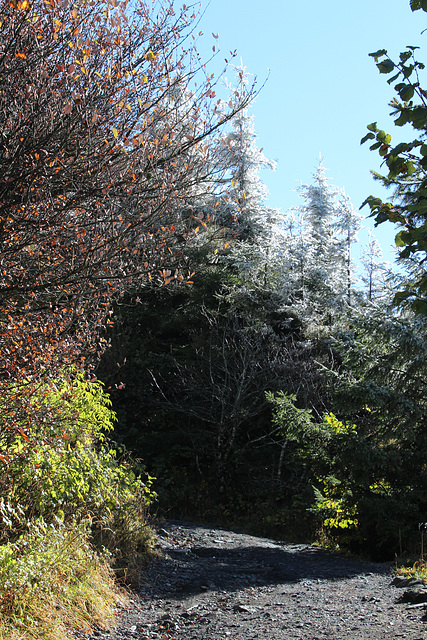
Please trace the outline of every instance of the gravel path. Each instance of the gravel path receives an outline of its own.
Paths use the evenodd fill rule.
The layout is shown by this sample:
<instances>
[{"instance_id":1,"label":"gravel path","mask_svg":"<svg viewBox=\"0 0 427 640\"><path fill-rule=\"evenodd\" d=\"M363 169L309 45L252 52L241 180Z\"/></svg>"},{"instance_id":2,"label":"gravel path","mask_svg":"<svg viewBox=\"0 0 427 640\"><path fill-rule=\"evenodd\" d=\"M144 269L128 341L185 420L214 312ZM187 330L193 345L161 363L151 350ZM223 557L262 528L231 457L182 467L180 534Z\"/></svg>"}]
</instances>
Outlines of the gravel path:
<instances>
[{"instance_id":1,"label":"gravel path","mask_svg":"<svg viewBox=\"0 0 427 640\"><path fill-rule=\"evenodd\" d=\"M390 640L401 638L408 640L424 640L427 636L424 604L416 605L400 602L403 590L392 585L389 566L347 559L303 544L286 544L221 529L173 521L168 521L157 530L162 556L151 563L143 577L143 585L139 600L134 600L129 608L120 612L117 630L109 632L97 631L91 636L78 636L85 639L106 638L112 640L268 640L325 640Z\"/></svg>"}]
</instances>

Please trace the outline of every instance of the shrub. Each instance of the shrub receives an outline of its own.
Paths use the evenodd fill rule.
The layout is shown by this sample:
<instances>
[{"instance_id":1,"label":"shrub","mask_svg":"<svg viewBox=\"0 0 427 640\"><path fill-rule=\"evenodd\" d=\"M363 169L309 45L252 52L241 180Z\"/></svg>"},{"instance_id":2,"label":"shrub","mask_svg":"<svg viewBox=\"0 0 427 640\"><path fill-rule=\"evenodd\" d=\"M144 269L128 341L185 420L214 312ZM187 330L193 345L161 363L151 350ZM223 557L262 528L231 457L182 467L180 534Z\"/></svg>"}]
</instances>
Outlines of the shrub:
<instances>
[{"instance_id":1,"label":"shrub","mask_svg":"<svg viewBox=\"0 0 427 640\"><path fill-rule=\"evenodd\" d=\"M125 554L150 544L150 534L146 524L149 506L154 496L150 489L151 478L144 478L144 468L122 451L119 455L106 438L105 433L112 430L115 416L110 407L110 401L99 382L85 380L82 373L76 372L69 380L49 381L34 388L33 393L25 396L25 406L19 406L20 397L12 387L10 391L10 401L21 413L22 427L6 449L0 435L0 485L2 489L0 504L0 530L3 540L12 540L27 530L29 523L41 517L47 523L58 521L66 523L91 522L94 539L110 546L114 553L122 544Z\"/></svg>"},{"instance_id":2,"label":"shrub","mask_svg":"<svg viewBox=\"0 0 427 640\"><path fill-rule=\"evenodd\" d=\"M17 540L0 546L0 640L25 640L29 639L46 640L65 640L69 628L88 631L95 626L105 627L112 623L114 607L120 602L126 602L126 596L117 589L112 570L106 557L95 552L89 541L88 527L83 524L66 525L58 521L49 525L40 519L31 524L28 531Z\"/></svg>"}]
</instances>

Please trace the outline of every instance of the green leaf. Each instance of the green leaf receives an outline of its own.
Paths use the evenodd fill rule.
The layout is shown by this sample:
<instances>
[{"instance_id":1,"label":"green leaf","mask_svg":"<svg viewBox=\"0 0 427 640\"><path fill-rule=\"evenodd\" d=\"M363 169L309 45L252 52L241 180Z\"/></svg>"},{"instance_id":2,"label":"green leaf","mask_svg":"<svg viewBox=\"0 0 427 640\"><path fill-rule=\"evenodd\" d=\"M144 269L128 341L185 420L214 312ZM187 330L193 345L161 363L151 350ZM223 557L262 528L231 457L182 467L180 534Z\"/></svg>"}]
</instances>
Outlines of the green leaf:
<instances>
[{"instance_id":1,"label":"green leaf","mask_svg":"<svg viewBox=\"0 0 427 640\"><path fill-rule=\"evenodd\" d=\"M400 291L395 294L394 299L394 304L399 305L405 300L412 295L410 292L406 291Z\"/></svg>"},{"instance_id":2,"label":"green leaf","mask_svg":"<svg viewBox=\"0 0 427 640\"><path fill-rule=\"evenodd\" d=\"M371 209L372 210L381 205L382 204L382 200L373 196L368 196L362 204L359 209L361 209L368 204Z\"/></svg>"},{"instance_id":3,"label":"green leaf","mask_svg":"<svg viewBox=\"0 0 427 640\"><path fill-rule=\"evenodd\" d=\"M361 140L360 144L364 144L367 140L372 139L376 138L375 137L374 133L370 132L371 133L366 134Z\"/></svg>"},{"instance_id":4,"label":"green leaf","mask_svg":"<svg viewBox=\"0 0 427 640\"><path fill-rule=\"evenodd\" d=\"M382 130L379 130L376 137L377 140L384 144L389 144L391 140L391 135L387 134Z\"/></svg>"},{"instance_id":5,"label":"green leaf","mask_svg":"<svg viewBox=\"0 0 427 640\"><path fill-rule=\"evenodd\" d=\"M387 59L377 64L378 70L379 68L380 73L385 74L387 74L391 72L395 68L395 64L389 59Z\"/></svg>"},{"instance_id":6,"label":"green leaf","mask_svg":"<svg viewBox=\"0 0 427 640\"><path fill-rule=\"evenodd\" d=\"M415 173L416 173L417 169L415 165L412 161L408 161L406 164L407 168L407 175L411 176L412 175Z\"/></svg>"},{"instance_id":7,"label":"green leaf","mask_svg":"<svg viewBox=\"0 0 427 640\"><path fill-rule=\"evenodd\" d=\"M406 52L401 52L399 57L400 57L401 62L404 63L412 56L412 52L410 51L404 51Z\"/></svg>"},{"instance_id":8,"label":"green leaf","mask_svg":"<svg viewBox=\"0 0 427 640\"><path fill-rule=\"evenodd\" d=\"M395 125L400 126L402 126L410 122L411 118L410 110L409 109L405 109L403 110L402 110L398 118L394 121Z\"/></svg>"},{"instance_id":9,"label":"green leaf","mask_svg":"<svg viewBox=\"0 0 427 640\"><path fill-rule=\"evenodd\" d=\"M376 215L375 220L375 227L389 220L389 217L387 213L383 211L381 211Z\"/></svg>"},{"instance_id":10,"label":"green leaf","mask_svg":"<svg viewBox=\"0 0 427 640\"><path fill-rule=\"evenodd\" d=\"M411 254L413 254L413 248L410 246L406 246L399 254L399 259L407 259L411 257Z\"/></svg>"},{"instance_id":11,"label":"green leaf","mask_svg":"<svg viewBox=\"0 0 427 640\"><path fill-rule=\"evenodd\" d=\"M382 146L382 142L378 142L374 143L374 144L370 146L370 150L375 150L381 147Z\"/></svg>"},{"instance_id":12,"label":"green leaf","mask_svg":"<svg viewBox=\"0 0 427 640\"><path fill-rule=\"evenodd\" d=\"M402 89L399 90L399 95L401 99L405 102L407 102L411 100L414 95L415 90L413 86L411 85L404 85Z\"/></svg>"},{"instance_id":13,"label":"green leaf","mask_svg":"<svg viewBox=\"0 0 427 640\"><path fill-rule=\"evenodd\" d=\"M369 131L376 132L377 130L377 123L375 122L368 125L367 124L367 128Z\"/></svg>"},{"instance_id":14,"label":"green leaf","mask_svg":"<svg viewBox=\"0 0 427 640\"><path fill-rule=\"evenodd\" d=\"M405 78L409 78L414 70L415 68L416 67L412 64L406 67L404 65L402 68L403 74Z\"/></svg>"},{"instance_id":15,"label":"green leaf","mask_svg":"<svg viewBox=\"0 0 427 640\"><path fill-rule=\"evenodd\" d=\"M387 82L388 84L392 84L399 76L400 75L400 71L392 77L387 80Z\"/></svg>"},{"instance_id":16,"label":"green leaf","mask_svg":"<svg viewBox=\"0 0 427 640\"><path fill-rule=\"evenodd\" d=\"M406 237L406 241L404 236L407 236L407 232L403 230L396 234L395 239L395 243L397 247L401 247L405 246L409 243L407 242L408 238Z\"/></svg>"},{"instance_id":17,"label":"green leaf","mask_svg":"<svg viewBox=\"0 0 427 640\"><path fill-rule=\"evenodd\" d=\"M426 12L427 12L427 0L410 0L410 5L411 9L413 12L421 9Z\"/></svg>"},{"instance_id":18,"label":"green leaf","mask_svg":"<svg viewBox=\"0 0 427 640\"><path fill-rule=\"evenodd\" d=\"M414 128L421 129L425 128L427 124L427 108L419 105L412 109L412 117L411 117Z\"/></svg>"},{"instance_id":19,"label":"green leaf","mask_svg":"<svg viewBox=\"0 0 427 640\"><path fill-rule=\"evenodd\" d=\"M408 144L406 143L400 143L393 148L390 152L391 155L396 156L404 152L408 149Z\"/></svg>"},{"instance_id":20,"label":"green leaf","mask_svg":"<svg viewBox=\"0 0 427 640\"><path fill-rule=\"evenodd\" d=\"M412 306L413 311L417 314L423 315L427 315L427 300L420 299L416 299L411 306ZM427 11L427 8L422 10Z\"/></svg>"},{"instance_id":21,"label":"green leaf","mask_svg":"<svg viewBox=\"0 0 427 640\"><path fill-rule=\"evenodd\" d=\"M381 56L386 55L388 50L382 49L376 52L372 53L369 53L369 56L374 58L376 60Z\"/></svg>"}]
</instances>

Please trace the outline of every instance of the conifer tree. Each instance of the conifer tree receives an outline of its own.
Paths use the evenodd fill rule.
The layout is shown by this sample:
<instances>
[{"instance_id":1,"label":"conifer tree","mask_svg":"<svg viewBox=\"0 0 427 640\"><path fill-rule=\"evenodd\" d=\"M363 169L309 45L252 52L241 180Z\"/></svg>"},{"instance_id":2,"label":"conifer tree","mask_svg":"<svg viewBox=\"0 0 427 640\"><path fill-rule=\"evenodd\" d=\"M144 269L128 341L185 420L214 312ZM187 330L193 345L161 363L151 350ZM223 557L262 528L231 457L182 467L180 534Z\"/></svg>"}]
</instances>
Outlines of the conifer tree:
<instances>
[{"instance_id":1,"label":"conifer tree","mask_svg":"<svg viewBox=\"0 0 427 640\"><path fill-rule=\"evenodd\" d=\"M337 230L342 233L341 248L341 258L343 261L343 267L345 272L346 290L346 296L347 304L350 305L352 301L352 288L354 284L354 267L351 254L352 245L357 241L357 233L361 226L361 215L353 207L350 198L342 188L340 199L338 203L338 219L336 225Z\"/></svg>"},{"instance_id":2,"label":"conifer tree","mask_svg":"<svg viewBox=\"0 0 427 640\"><path fill-rule=\"evenodd\" d=\"M304 313L319 315L334 306L342 303L347 293L346 285L347 281L347 267L346 250L338 230L344 222L345 215L341 218L338 197L341 192L337 187L330 185L322 161L313 175L313 181L312 185L302 184L298 190L305 203L296 209L300 214L301 220L298 243L299 263L300 267L299 282L301 305L305 309ZM346 210L349 211L349 206L346 202Z\"/></svg>"},{"instance_id":3,"label":"conifer tree","mask_svg":"<svg viewBox=\"0 0 427 640\"><path fill-rule=\"evenodd\" d=\"M369 302L377 302L387 297L390 297L390 286L388 282L390 275L390 265L386 262L382 260L382 250L378 241L370 231L367 243L361 253L361 262L363 269L361 279L364 285L364 292Z\"/></svg>"}]
</instances>

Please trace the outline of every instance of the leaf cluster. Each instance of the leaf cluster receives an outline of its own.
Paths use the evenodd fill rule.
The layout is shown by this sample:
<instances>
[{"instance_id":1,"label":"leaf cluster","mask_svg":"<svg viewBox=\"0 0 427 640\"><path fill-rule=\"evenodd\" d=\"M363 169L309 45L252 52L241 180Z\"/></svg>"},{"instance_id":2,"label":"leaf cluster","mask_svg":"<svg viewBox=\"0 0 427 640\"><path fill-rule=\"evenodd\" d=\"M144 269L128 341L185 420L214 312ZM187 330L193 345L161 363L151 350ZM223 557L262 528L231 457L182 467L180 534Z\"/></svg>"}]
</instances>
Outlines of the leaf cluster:
<instances>
[{"instance_id":1,"label":"leaf cluster","mask_svg":"<svg viewBox=\"0 0 427 640\"><path fill-rule=\"evenodd\" d=\"M370 149L378 151L386 168L386 174L374 174L386 187L395 187L395 196L391 202L384 202L379 198L370 195L361 206L368 205L377 225L387 221L397 224L400 228L395 239L399 252L399 258L403 261L416 261L420 268L412 276L403 288L395 295L395 302L399 305L408 301L414 311L425 315L427 311L426 293L427 287L427 278L424 265L427 248L427 207L426 203L427 185L427 144L425 133L427 122L427 94L421 85L420 73L426 66L415 58L416 47L409 46L405 51L400 53L399 61L393 61L383 48L369 55L374 58L380 73L390 75L388 83L393 84L398 97L394 98L390 104L393 109L394 124L400 127L410 124L418 135L410 141L392 144L391 135L379 128L375 122L368 125L368 132L362 139L361 143L372 142ZM423 7L414 5L413 9Z\"/></svg>"},{"instance_id":2,"label":"leaf cluster","mask_svg":"<svg viewBox=\"0 0 427 640\"><path fill-rule=\"evenodd\" d=\"M115 530L127 513L144 528L144 517L154 496L150 490L151 481L143 482L144 470L123 455L120 460L118 452L105 440L105 431L111 430L114 416L109 407L110 401L99 383L86 381L78 372L73 381L49 381L35 389L29 405L26 424L16 434L12 443L0 438L1 461L0 466L1 503L0 514L0 530L3 538L15 537L26 528L31 521L41 517L48 523L58 519L66 523L91 519L94 531Z\"/></svg>"}]
</instances>

